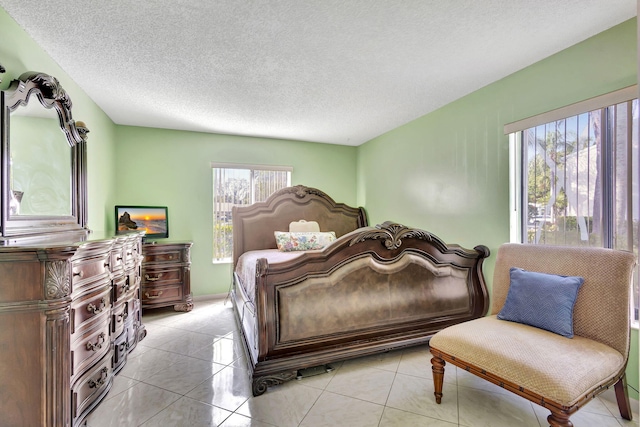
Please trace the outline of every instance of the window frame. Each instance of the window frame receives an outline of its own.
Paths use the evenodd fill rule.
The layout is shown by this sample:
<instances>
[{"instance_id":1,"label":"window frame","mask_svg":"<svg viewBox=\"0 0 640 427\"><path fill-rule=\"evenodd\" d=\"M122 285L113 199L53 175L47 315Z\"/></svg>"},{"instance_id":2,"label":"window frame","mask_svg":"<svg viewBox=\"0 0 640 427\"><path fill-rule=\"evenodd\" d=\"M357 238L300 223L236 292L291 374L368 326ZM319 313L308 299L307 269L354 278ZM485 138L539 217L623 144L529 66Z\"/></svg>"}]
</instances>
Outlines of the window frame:
<instances>
[{"instance_id":1,"label":"window frame","mask_svg":"<svg viewBox=\"0 0 640 427\"><path fill-rule=\"evenodd\" d=\"M607 122L611 118L604 110L639 98L637 84L616 91L592 98L505 125L504 132L509 137L509 174L510 178L509 195L510 241L517 243L527 243L527 230L525 221L527 198L527 184L524 174L527 167L522 138L522 132L531 128L597 110L603 110L603 121L602 125L603 133L613 131ZM602 167L601 174L615 184L613 160L616 154L611 152L603 158L607 161ZM602 247L613 247L613 221L603 221ZM603 212L609 212L608 218L615 218L614 206L611 205L612 195L603 193ZM637 329L639 325L639 321L635 319L634 308L634 303L640 299L640 295L633 294L629 309L631 314L631 326ZM605 144L612 144L613 138L603 138L603 151L610 152L614 148ZM632 141L633 133L639 131L632 126L628 126L628 141ZM610 192L612 187L609 185L603 186L603 192ZM633 178L629 170L628 177L630 181L629 188L633 185ZM640 267L636 267L636 277L640 272ZM631 203L640 203L632 198ZM631 142L626 149L631 150ZM638 233L638 229L633 232ZM637 276L635 280L640 280Z\"/></svg>"},{"instance_id":2,"label":"window frame","mask_svg":"<svg viewBox=\"0 0 640 427\"><path fill-rule=\"evenodd\" d=\"M215 258L215 248L216 244L215 233L215 229L217 222L216 197L216 190L217 188L215 183L216 169L247 170L249 174L250 202L247 206L256 202L255 197L256 197L254 175L254 171L281 172L287 172L287 182L285 187L291 186L293 166L275 165L253 164L218 162L211 162L210 165L213 176L212 177L212 224L213 228L212 233L212 264L224 264L231 263L233 258L232 253L228 257L220 258Z\"/></svg>"}]
</instances>

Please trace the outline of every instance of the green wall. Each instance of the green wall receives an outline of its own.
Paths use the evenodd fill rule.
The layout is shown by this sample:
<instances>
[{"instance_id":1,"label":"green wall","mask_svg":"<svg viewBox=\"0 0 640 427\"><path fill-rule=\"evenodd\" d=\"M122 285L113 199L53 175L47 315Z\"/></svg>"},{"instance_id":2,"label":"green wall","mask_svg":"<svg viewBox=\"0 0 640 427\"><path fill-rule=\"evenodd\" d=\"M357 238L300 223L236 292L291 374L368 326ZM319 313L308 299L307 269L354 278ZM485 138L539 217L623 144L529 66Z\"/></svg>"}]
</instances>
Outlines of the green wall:
<instances>
[{"instance_id":1,"label":"green wall","mask_svg":"<svg viewBox=\"0 0 640 427\"><path fill-rule=\"evenodd\" d=\"M494 255L499 245L509 240L509 141L502 131L505 124L637 83L637 45L636 22L635 18L613 28L483 88L422 117L372 140L358 148L358 203L366 207L371 224L389 219L431 231L447 242L469 247L484 243ZM632 354L628 371L628 382L638 390L638 359L637 330L633 330ZM486 261L484 270L490 286L495 255Z\"/></svg>"},{"instance_id":2,"label":"green wall","mask_svg":"<svg viewBox=\"0 0 640 427\"><path fill-rule=\"evenodd\" d=\"M69 95L73 103L73 119L85 122L90 131L88 140L87 155L88 176L87 181L89 197L88 204L88 227L93 230L105 230L111 220L112 212L105 207L113 204L116 192L114 171L115 151L114 137L115 125L108 117L58 65L4 10L0 7L0 62L8 71L0 76L0 89L6 89L11 81L27 71L39 71L55 76Z\"/></svg>"},{"instance_id":3,"label":"green wall","mask_svg":"<svg viewBox=\"0 0 640 427\"><path fill-rule=\"evenodd\" d=\"M446 241L472 246L482 243L494 250L509 238L509 187L508 136L503 134L503 126L508 123L624 87L636 84L636 20L633 19L470 94L431 113L393 130L358 147L358 203L365 206L372 222L392 219L435 232Z\"/></svg>"},{"instance_id":4,"label":"green wall","mask_svg":"<svg viewBox=\"0 0 640 427\"><path fill-rule=\"evenodd\" d=\"M356 147L257 138L135 127L119 126L117 130L117 160L115 169L118 191L117 204L155 205L169 206L170 240L187 240L195 242L192 248L191 286L194 295L219 294L228 292L231 278L230 264L212 264L212 205L212 177L211 162L221 162L293 166L292 185L301 184L322 189L337 201L352 205L356 203Z\"/></svg>"}]
</instances>

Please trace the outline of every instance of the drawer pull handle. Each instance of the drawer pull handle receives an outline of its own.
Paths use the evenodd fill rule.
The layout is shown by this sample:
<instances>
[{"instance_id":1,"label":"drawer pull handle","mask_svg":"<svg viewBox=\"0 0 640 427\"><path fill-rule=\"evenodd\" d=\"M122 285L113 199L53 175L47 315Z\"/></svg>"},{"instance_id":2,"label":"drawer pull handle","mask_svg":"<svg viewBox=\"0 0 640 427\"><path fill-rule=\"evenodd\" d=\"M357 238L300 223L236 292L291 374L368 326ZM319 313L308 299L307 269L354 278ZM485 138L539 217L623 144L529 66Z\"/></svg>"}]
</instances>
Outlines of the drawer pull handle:
<instances>
[{"instance_id":1,"label":"drawer pull handle","mask_svg":"<svg viewBox=\"0 0 640 427\"><path fill-rule=\"evenodd\" d=\"M93 314L96 314L102 312L106 306L106 299L107 298L103 297L100 302L100 306L98 307L97 307L91 303L87 306L87 311Z\"/></svg>"},{"instance_id":2,"label":"drawer pull handle","mask_svg":"<svg viewBox=\"0 0 640 427\"><path fill-rule=\"evenodd\" d=\"M122 293L125 293L129 291L130 289L130 284L128 280L122 285Z\"/></svg>"},{"instance_id":3,"label":"drawer pull handle","mask_svg":"<svg viewBox=\"0 0 640 427\"><path fill-rule=\"evenodd\" d=\"M117 256L116 259L117 261L121 261L123 258L123 256Z\"/></svg>"},{"instance_id":4,"label":"drawer pull handle","mask_svg":"<svg viewBox=\"0 0 640 427\"><path fill-rule=\"evenodd\" d=\"M73 276L77 276L81 278L82 278L84 274L83 270L78 271L80 272L75 272L74 271Z\"/></svg>"},{"instance_id":5,"label":"drawer pull handle","mask_svg":"<svg viewBox=\"0 0 640 427\"><path fill-rule=\"evenodd\" d=\"M108 377L108 371L107 367L103 367L100 371L100 377L96 380L90 379L88 382L89 388L97 388L103 386L106 381Z\"/></svg>"},{"instance_id":6,"label":"drawer pull handle","mask_svg":"<svg viewBox=\"0 0 640 427\"><path fill-rule=\"evenodd\" d=\"M97 340L95 344L90 342L86 342L86 349L90 351L97 351L97 349L101 349L102 345L105 341L105 336L104 332L99 335Z\"/></svg>"},{"instance_id":7,"label":"drawer pull handle","mask_svg":"<svg viewBox=\"0 0 640 427\"><path fill-rule=\"evenodd\" d=\"M162 275L162 273L158 273L155 277L150 276L147 274L145 274L145 280L151 282L152 282L156 281L160 279Z\"/></svg>"},{"instance_id":8,"label":"drawer pull handle","mask_svg":"<svg viewBox=\"0 0 640 427\"><path fill-rule=\"evenodd\" d=\"M163 291L159 291L156 295L151 295L147 292L145 292L145 295L147 299L155 299L160 298L161 294L162 296Z\"/></svg>"}]
</instances>

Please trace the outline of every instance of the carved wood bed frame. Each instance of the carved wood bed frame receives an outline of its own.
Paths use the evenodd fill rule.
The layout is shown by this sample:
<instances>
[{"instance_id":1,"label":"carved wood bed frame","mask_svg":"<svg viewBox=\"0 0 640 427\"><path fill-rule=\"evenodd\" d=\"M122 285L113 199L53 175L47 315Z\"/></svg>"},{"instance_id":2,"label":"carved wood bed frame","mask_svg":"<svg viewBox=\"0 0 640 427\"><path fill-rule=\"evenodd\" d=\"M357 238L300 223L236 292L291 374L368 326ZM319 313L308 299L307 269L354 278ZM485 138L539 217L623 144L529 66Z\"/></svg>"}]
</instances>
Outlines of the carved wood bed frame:
<instances>
[{"instance_id":1,"label":"carved wood bed frame","mask_svg":"<svg viewBox=\"0 0 640 427\"><path fill-rule=\"evenodd\" d=\"M242 335L252 379L254 396L264 393L268 387L297 377L299 370L357 357L425 343L438 331L448 326L483 316L488 308L488 295L482 271L483 260L490 255L488 248L480 245L471 250L455 245L448 245L432 233L391 222L368 228L364 210L337 203L319 189L296 185L278 191L266 201L248 207L233 207L234 273L231 297L237 322ZM266 257L256 261L255 292L249 292L235 269L242 254L254 250L277 249L273 231L288 231L289 222L301 220L318 221L321 231L336 231L337 240L321 250L308 251L291 260L270 264Z\"/></svg>"}]
</instances>

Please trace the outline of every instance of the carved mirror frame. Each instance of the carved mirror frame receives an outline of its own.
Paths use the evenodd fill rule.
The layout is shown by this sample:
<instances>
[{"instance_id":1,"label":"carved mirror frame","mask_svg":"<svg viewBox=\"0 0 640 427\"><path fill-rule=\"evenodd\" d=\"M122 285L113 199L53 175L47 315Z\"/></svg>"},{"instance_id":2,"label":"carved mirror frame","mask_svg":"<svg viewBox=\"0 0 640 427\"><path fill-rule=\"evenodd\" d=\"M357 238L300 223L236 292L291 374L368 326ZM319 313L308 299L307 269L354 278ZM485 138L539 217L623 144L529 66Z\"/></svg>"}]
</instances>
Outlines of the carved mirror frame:
<instances>
[{"instance_id":1,"label":"carved mirror frame","mask_svg":"<svg viewBox=\"0 0 640 427\"><path fill-rule=\"evenodd\" d=\"M87 228L86 142L88 130L82 122L75 122L72 118L72 104L68 95L55 77L39 72L26 72L17 79L12 81L8 89L0 93L1 142L0 163L2 167L1 174L0 245L16 243L60 239L62 233L69 238L79 240L88 233ZM43 108L55 109L59 120L59 126L68 144L71 166L71 215L22 215L10 214L10 203L13 195L10 182L11 154L10 128L11 113L21 106L39 102Z\"/></svg>"}]
</instances>

